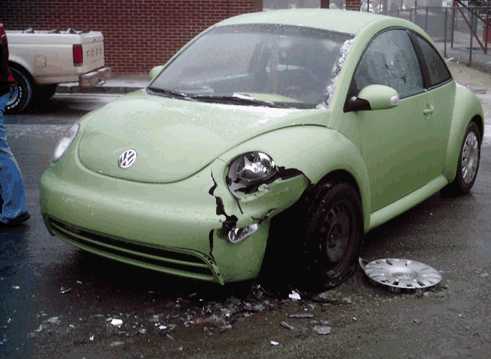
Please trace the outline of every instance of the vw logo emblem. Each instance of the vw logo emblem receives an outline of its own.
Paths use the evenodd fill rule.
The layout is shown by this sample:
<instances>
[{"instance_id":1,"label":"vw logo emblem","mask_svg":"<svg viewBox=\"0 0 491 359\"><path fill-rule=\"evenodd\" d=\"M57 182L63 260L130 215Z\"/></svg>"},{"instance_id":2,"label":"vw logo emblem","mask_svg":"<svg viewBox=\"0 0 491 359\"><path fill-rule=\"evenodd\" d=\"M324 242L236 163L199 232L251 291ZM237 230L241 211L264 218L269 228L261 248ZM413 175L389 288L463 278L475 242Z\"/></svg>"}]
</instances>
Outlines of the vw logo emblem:
<instances>
[{"instance_id":1,"label":"vw logo emblem","mask_svg":"<svg viewBox=\"0 0 491 359\"><path fill-rule=\"evenodd\" d=\"M127 169L133 166L135 163L138 157L138 152L133 149L129 149L125 151L119 156L118 163L119 167L123 169Z\"/></svg>"}]
</instances>

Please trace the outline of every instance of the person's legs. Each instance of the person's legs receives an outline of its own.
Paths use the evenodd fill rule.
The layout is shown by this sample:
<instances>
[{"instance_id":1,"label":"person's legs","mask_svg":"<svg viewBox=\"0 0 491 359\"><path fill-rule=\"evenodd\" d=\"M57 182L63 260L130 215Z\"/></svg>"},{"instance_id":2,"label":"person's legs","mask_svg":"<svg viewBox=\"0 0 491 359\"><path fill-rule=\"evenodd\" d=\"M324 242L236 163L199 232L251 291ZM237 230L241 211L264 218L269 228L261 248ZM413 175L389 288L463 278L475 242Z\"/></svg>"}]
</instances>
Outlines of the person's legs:
<instances>
[{"instance_id":1,"label":"person's legs","mask_svg":"<svg viewBox=\"0 0 491 359\"><path fill-rule=\"evenodd\" d=\"M20 223L29 218L25 205L25 188L20 169L10 148L7 142L7 136L4 124L4 113L9 97L9 93L0 97L0 198L0 224L14 225Z\"/></svg>"}]
</instances>

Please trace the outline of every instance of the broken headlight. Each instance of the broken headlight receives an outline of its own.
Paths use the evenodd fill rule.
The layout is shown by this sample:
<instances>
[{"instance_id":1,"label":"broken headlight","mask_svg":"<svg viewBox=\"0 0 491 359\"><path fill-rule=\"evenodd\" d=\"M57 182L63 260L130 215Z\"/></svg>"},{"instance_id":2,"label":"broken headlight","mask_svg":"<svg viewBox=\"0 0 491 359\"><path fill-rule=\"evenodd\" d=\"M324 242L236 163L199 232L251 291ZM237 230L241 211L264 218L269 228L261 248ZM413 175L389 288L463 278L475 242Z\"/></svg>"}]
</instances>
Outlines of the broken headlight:
<instances>
[{"instance_id":1,"label":"broken headlight","mask_svg":"<svg viewBox=\"0 0 491 359\"><path fill-rule=\"evenodd\" d=\"M235 192L239 191L246 194L255 192L261 184L273 182L279 172L276 165L270 156L261 152L248 152L236 158L231 162L227 178L227 184L232 194L237 198L241 197Z\"/></svg>"}]
</instances>

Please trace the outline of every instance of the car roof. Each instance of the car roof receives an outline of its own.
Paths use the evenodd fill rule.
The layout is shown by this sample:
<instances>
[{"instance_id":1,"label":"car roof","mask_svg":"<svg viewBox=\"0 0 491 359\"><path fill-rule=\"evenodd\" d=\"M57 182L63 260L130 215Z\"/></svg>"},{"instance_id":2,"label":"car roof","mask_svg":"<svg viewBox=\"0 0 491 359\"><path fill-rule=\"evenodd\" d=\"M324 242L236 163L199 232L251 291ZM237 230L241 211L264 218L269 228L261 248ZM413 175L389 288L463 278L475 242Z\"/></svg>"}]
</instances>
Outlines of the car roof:
<instances>
[{"instance_id":1,"label":"car roof","mask_svg":"<svg viewBox=\"0 0 491 359\"><path fill-rule=\"evenodd\" d=\"M299 9L297 10L277 10L260 12L241 15L233 17L218 23L214 26L219 26L245 24L273 24L298 26L323 29L352 34L356 34L368 24L378 22L385 21L389 19L393 20L395 18L365 12L344 10L324 9ZM407 21L401 20L401 25L407 25Z\"/></svg>"}]
</instances>

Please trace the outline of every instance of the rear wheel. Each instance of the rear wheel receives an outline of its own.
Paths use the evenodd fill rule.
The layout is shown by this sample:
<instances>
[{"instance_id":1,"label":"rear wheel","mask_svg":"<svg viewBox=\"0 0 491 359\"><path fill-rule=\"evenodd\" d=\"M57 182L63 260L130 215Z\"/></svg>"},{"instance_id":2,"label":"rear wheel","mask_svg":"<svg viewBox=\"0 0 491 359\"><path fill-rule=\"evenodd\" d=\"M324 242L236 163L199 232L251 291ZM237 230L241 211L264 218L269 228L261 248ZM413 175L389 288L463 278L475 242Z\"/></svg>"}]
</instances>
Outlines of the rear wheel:
<instances>
[{"instance_id":1,"label":"rear wheel","mask_svg":"<svg viewBox=\"0 0 491 359\"><path fill-rule=\"evenodd\" d=\"M475 183L479 167L481 146L481 136L479 128L475 122L470 122L467 129L461 148L458 164L456 178L442 190L442 194L452 196L465 194L469 192Z\"/></svg>"},{"instance_id":2,"label":"rear wheel","mask_svg":"<svg viewBox=\"0 0 491 359\"><path fill-rule=\"evenodd\" d=\"M335 287L351 276L356 268L357 259L361 248L363 233L363 218L361 202L358 194L353 187L345 183L327 183L319 187L307 212L306 223L306 259L308 266L308 271L317 283L325 289Z\"/></svg>"},{"instance_id":3,"label":"rear wheel","mask_svg":"<svg viewBox=\"0 0 491 359\"><path fill-rule=\"evenodd\" d=\"M12 114L19 113L25 110L31 102L33 95L33 83L30 77L27 73L20 69L16 67L11 67L11 72L17 83L17 85L11 89L10 97L6 109L6 114Z\"/></svg>"}]
</instances>

